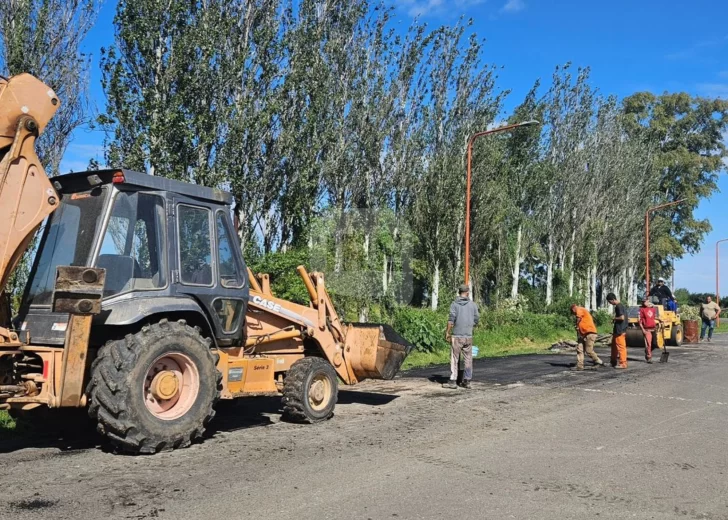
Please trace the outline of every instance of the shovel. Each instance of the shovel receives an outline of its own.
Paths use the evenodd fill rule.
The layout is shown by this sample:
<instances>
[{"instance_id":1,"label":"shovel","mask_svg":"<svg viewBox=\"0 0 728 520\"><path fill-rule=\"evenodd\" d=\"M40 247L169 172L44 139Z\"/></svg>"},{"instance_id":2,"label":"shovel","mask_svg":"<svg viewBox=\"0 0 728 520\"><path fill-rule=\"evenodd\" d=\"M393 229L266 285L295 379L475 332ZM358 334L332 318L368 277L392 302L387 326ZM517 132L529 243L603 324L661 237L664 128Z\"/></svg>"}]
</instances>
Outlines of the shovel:
<instances>
[{"instance_id":1,"label":"shovel","mask_svg":"<svg viewBox=\"0 0 728 520\"><path fill-rule=\"evenodd\" d=\"M667 349L667 345L665 345L662 354L661 352L660 363L668 363L669 353Z\"/></svg>"}]
</instances>

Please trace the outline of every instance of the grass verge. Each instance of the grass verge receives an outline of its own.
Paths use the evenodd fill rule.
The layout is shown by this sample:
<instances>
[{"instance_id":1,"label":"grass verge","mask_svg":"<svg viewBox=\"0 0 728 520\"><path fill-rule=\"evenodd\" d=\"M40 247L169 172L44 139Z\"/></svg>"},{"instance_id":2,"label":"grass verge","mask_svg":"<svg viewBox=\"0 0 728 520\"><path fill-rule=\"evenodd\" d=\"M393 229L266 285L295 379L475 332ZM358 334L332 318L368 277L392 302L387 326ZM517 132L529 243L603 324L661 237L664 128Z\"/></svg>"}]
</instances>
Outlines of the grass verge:
<instances>
[{"instance_id":1,"label":"grass verge","mask_svg":"<svg viewBox=\"0 0 728 520\"><path fill-rule=\"evenodd\" d=\"M496 331L476 331L474 337L474 345L479 347L479 354L476 358L487 358L531 354L543 352L555 342L570 339L575 339L575 330L555 330L533 337L523 337L523 330L514 325L500 328ZM448 364L450 359L450 349L439 349L433 352L426 352L414 351L408 356L403 365L402 370L425 367L433 365Z\"/></svg>"}]
</instances>

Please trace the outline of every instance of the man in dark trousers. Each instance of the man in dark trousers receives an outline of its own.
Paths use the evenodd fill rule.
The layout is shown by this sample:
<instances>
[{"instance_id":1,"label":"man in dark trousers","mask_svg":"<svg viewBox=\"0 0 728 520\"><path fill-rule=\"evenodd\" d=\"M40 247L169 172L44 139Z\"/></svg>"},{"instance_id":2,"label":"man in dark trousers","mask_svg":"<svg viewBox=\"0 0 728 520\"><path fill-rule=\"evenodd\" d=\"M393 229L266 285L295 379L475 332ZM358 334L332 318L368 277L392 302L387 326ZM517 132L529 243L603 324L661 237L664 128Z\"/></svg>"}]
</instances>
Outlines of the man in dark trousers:
<instances>
[{"instance_id":1,"label":"man in dark trousers","mask_svg":"<svg viewBox=\"0 0 728 520\"><path fill-rule=\"evenodd\" d=\"M471 389L471 383L473 368L472 352L473 336L473 330L479 321L479 313L477 305L469 299L469 286L464 284L459 286L459 297L451 304L446 334L446 339L451 345L451 373L449 381L442 386L446 388L457 389L457 379L459 358L462 351L464 359L464 375L462 383L463 388Z\"/></svg>"}]
</instances>

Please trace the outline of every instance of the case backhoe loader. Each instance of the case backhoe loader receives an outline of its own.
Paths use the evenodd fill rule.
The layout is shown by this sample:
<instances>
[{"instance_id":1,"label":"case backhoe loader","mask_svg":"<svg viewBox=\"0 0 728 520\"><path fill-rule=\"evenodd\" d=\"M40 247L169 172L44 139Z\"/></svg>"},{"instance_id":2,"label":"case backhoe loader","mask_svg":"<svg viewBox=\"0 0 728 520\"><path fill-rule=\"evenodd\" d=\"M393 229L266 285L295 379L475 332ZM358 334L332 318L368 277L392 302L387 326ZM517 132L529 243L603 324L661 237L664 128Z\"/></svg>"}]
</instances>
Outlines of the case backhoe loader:
<instances>
[{"instance_id":1,"label":"case backhoe loader","mask_svg":"<svg viewBox=\"0 0 728 520\"><path fill-rule=\"evenodd\" d=\"M412 347L387 326L342 323L326 290L323 275L297 268L311 298L308 307L275 297L267 274L253 275L245 265L230 216L231 195L223 191L119 169L78 173L48 179L33 147L60 103L54 92L30 74L0 80L0 271L1 289L42 223L46 221L17 319L0 321L0 409L30 416L40 408L87 408L98 429L120 452L151 453L186 446L200 437L214 414L215 401L253 395L283 395L283 412L293 420L316 422L332 417L340 381L348 386L367 378L392 379Z\"/></svg>"}]
</instances>

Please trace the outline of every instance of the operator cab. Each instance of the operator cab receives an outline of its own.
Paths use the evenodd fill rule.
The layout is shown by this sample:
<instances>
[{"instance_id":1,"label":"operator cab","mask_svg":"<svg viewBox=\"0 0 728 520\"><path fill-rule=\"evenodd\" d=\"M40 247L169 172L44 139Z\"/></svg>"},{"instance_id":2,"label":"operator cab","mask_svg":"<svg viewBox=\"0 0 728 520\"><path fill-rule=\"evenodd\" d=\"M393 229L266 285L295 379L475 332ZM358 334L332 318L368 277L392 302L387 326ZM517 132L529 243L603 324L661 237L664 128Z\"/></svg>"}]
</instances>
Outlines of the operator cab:
<instances>
[{"instance_id":1,"label":"operator cab","mask_svg":"<svg viewBox=\"0 0 728 520\"><path fill-rule=\"evenodd\" d=\"M197 325L220 346L236 346L244 341L244 320L248 298L247 271L230 216L231 195L223 191L126 170L106 170L70 174L54 178L53 183L62 201L45 225L23 299L18 324L21 331L26 331L34 344L63 345L69 315L53 313L51 307L57 267L66 265L105 268L106 272L101 314L94 318L94 325L105 326L104 337L96 336L92 327L91 342L97 346L109 338L109 327L116 327L121 334L162 318L186 319L190 325Z\"/></svg>"}]
</instances>

